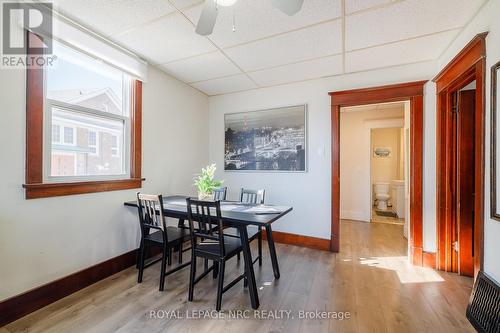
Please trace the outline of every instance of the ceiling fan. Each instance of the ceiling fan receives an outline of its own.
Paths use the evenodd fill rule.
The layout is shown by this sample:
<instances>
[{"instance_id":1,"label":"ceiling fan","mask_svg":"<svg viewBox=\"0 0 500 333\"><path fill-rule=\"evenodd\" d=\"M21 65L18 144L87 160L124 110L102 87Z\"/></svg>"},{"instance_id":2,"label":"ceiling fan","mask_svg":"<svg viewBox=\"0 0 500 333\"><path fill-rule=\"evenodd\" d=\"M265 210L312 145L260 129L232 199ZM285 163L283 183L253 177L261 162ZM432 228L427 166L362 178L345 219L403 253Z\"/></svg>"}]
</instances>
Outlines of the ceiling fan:
<instances>
[{"instance_id":1,"label":"ceiling fan","mask_svg":"<svg viewBox=\"0 0 500 333\"><path fill-rule=\"evenodd\" d=\"M227 7L231 6L235 4L237 0L205 0L204 7L201 14L195 30L197 34L204 35L210 35L213 31L216 21L219 9L218 6ZM280 10L287 15L292 16L299 12L302 6L304 0L270 0L275 8Z\"/></svg>"}]
</instances>

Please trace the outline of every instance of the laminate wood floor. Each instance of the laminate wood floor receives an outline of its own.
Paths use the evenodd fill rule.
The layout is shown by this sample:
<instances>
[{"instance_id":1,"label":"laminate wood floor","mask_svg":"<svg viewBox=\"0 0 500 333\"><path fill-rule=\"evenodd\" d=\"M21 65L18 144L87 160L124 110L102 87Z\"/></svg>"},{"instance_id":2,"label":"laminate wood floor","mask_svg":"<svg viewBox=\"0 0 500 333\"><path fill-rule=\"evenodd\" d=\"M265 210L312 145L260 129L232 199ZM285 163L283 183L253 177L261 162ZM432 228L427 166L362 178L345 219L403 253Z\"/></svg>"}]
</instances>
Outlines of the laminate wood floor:
<instances>
[{"instance_id":1,"label":"laminate wood floor","mask_svg":"<svg viewBox=\"0 0 500 333\"><path fill-rule=\"evenodd\" d=\"M413 267L408 263L406 242L402 236L402 226L398 225L343 221L341 227L341 253L337 254L287 245L278 244L277 249L282 278L274 280L266 243L264 243L264 263L262 268L255 266L260 299L259 317L251 310L248 292L241 282L223 296L222 312L218 314L209 311L215 308L216 282L209 276L196 286L194 302L187 302L188 268L166 278L166 291L158 292L159 264L145 270L143 284L136 284L137 270L132 267L37 311L0 329L1 333L20 332L255 332L475 332L464 315L472 284L472 279L424 268ZM238 263L236 258L227 264L227 282L243 269L243 262ZM299 319L302 310L314 315L335 317ZM217 315L218 319L185 319L187 313L192 316ZM350 318L341 320L333 312L349 313ZM251 318L230 318L240 310L240 315ZM291 311L287 319L285 311Z\"/></svg>"}]
</instances>

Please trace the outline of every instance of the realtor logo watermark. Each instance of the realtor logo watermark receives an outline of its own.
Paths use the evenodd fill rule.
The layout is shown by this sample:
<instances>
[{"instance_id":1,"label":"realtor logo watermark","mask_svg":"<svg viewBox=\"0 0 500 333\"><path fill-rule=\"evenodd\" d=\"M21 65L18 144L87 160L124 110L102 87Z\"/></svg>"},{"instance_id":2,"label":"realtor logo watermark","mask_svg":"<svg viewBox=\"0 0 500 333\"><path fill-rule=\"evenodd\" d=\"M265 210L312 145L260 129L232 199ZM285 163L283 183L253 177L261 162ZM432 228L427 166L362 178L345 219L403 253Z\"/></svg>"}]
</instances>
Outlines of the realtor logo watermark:
<instances>
[{"instance_id":1,"label":"realtor logo watermark","mask_svg":"<svg viewBox=\"0 0 500 333\"><path fill-rule=\"evenodd\" d=\"M20 68L34 66L51 66L56 57L52 54L53 48L52 38L53 26L53 16L52 12L53 4L49 2L7 1L3 0L1 4L2 30L2 40L1 61L0 66L3 68ZM31 32L28 36L27 31Z\"/></svg>"}]
</instances>

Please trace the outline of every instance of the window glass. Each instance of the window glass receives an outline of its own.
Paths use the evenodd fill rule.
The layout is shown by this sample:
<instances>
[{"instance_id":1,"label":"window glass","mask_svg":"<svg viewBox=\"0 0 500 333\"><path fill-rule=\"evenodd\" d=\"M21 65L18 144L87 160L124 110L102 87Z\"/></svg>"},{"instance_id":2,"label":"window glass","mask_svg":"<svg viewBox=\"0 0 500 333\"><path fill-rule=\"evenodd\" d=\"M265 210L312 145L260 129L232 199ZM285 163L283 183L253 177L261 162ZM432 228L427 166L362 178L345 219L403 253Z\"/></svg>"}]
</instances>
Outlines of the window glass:
<instances>
[{"instance_id":1,"label":"window glass","mask_svg":"<svg viewBox=\"0 0 500 333\"><path fill-rule=\"evenodd\" d=\"M118 138L124 136L124 121L108 118L93 116L53 106L52 109L52 123L56 126L64 127L65 142L66 144L66 130L70 128L74 138L76 139L74 145L60 144L52 143L51 150L51 177L72 176L79 176L120 175L125 173L123 154L118 143ZM102 153L98 154L98 144L100 138L102 146Z\"/></svg>"},{"instance_id":2,"label":"window glass","mask_svg":"<svg viewBox=\"0 0 500 333\"><path fill-rule=\"evenodd\" d=\"M124 97L128 98L128 89L123 89L127 82L127 76L119 70L79 52L54 41L54 53L56 57L54 65L47 68L47 90L46 97L52 100L84 107L112 114L126 115L128 103L124 103Z\"/></svg>"}]
</instances>

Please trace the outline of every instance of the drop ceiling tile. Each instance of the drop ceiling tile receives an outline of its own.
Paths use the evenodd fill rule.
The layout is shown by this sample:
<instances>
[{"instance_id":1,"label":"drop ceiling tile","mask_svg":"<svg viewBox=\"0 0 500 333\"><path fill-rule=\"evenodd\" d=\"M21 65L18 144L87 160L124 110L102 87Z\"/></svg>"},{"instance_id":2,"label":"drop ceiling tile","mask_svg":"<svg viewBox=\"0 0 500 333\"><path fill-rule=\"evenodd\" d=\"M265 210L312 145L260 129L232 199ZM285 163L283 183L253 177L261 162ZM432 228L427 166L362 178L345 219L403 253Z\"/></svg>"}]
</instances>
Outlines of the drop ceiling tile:
<instances>
[{"instance_id":1,"label":"drop ceiling tile","mask_svg":"<svg viewBox=\"0 0 500 333\"><path fill-rule=\"evenodd\" d=\"M190 7L194 5L200 4L204 2L204 0L170 0L173 5L177 8L180 9L184 9Z\"/></svg>"},{"instance_id":2,"label":"drop ceiling tile","mask_svg":"<svg viewBox=\"0 0 500 333\"><path fill-rule=\"evenodd\" d=\"M318 25L273 37L257 41L231 48L225 50L226 54L242 68L246 71L252 71L277 66L339 53L342 51L342 41L340 20Z\"/></svg>"},{"instance_id":3,"label":"drop ceiling tile","mask_svg":"<svg viewBox=\"0 0 500 333\"><path fill-rule=\"evenodd\" d=\"M258 87L244 74L239 75L211 80L190 84L194 87L202 91L208 95L216 95L228 93L256 88Z\"/></svg>"},{"instance_id":4,"label":"drop ceiling tile","mask_svg":"<svg viewBox=\"0 0 500 333\"><path fill-rule=\"evenodd\" d=\"M464 26L484 2L484 0L406 0L389 6L348 16L346 20L346 50L354 50L424 35L436 32L458 28Z\"/></svg>"},{"instance_id":5,"label":"drop ceiling tile","mask_svg":"<svg viewBox=\"0 0 500 333\"><path fill-rule=\"evenodd\" d=\"M273 8L271 0L239 0L231 7L220 7L219 13L213 34L209 37L219 46L224 48L259 39L325 21L340 17L341 13L341 0L305 0L300 12L293 16L289 16L274 8ZM195 25L200 15L203 5L188 9L185 13ZM232 31L233 21L233 10L236 24L236 32Z\"/></svg>"},{"instance_id":6,"label":"drop ceiling tile","mask_svg":"<svg viewBox=\"0 0 500 333\"><path fill-rule=\"evenodd\" d=\"M193 25L185 18L180 14L174 13L153 23L114 37L120 43L147 58L155 64L160 64L212 51L216 49L208 39L195 33Z\"/></svg>"},{"instance_id":7,"label":"drop ceiling tile","mask_svg":"<svg viewBox=\"0 0 500 333\"><path fill-rule=\"evenodd\" d=\"M241 72L232 62L219 51L210 53L181 60L179 60L159 66L170 74L185 82L195 82L237 74Z\"/></svg>"},{"instance_id":8,"label":"drop ceiling tile","mask_svg":"<svg viewBox=\"0 0 500 333\"><path fill-rule=\"evenodd\" d=\"M358 11L363 10L377 6L388 4L398 0L346 0L345 7L346 5L346 14L349 14Z\"/></svg>"},{"instance_id":9,"label":"drop ceiling tile","mask_svg":"<svg viewBox=\"0 0 500 333\"><path fill-rule=\"evenodd\" d=\"M93 30L107 36L115 34L138 26L167 14L174 12L175 8L166 0L106 0L54 0L54 8L65 15Z\"/></svg>"},{"instance_id":10,"label":"drop ceiling tile","mask_svg":"<svg viewBox=\"0 0 500 333\"><path fill-rule=\"evenodd\" d=\"M328 57L297 63L249 73L248 74L259 86L268 86L323 77L342 73L343 69L342 55L337 55Z\"/></svg>"},{"instance_id":11,"label":"drop ceiling tile","mask_svg":"<svg viewBox=\"0 0 500 333\"><path fill-rule=\"evenodd\" d=\"M346 53L346 72L354 72L397 65L412 63L422 61L437 59L453 39L459 33L458 29L453 31L449 31L437 34L399 42Z\"/></svg>"}]
</instances>

